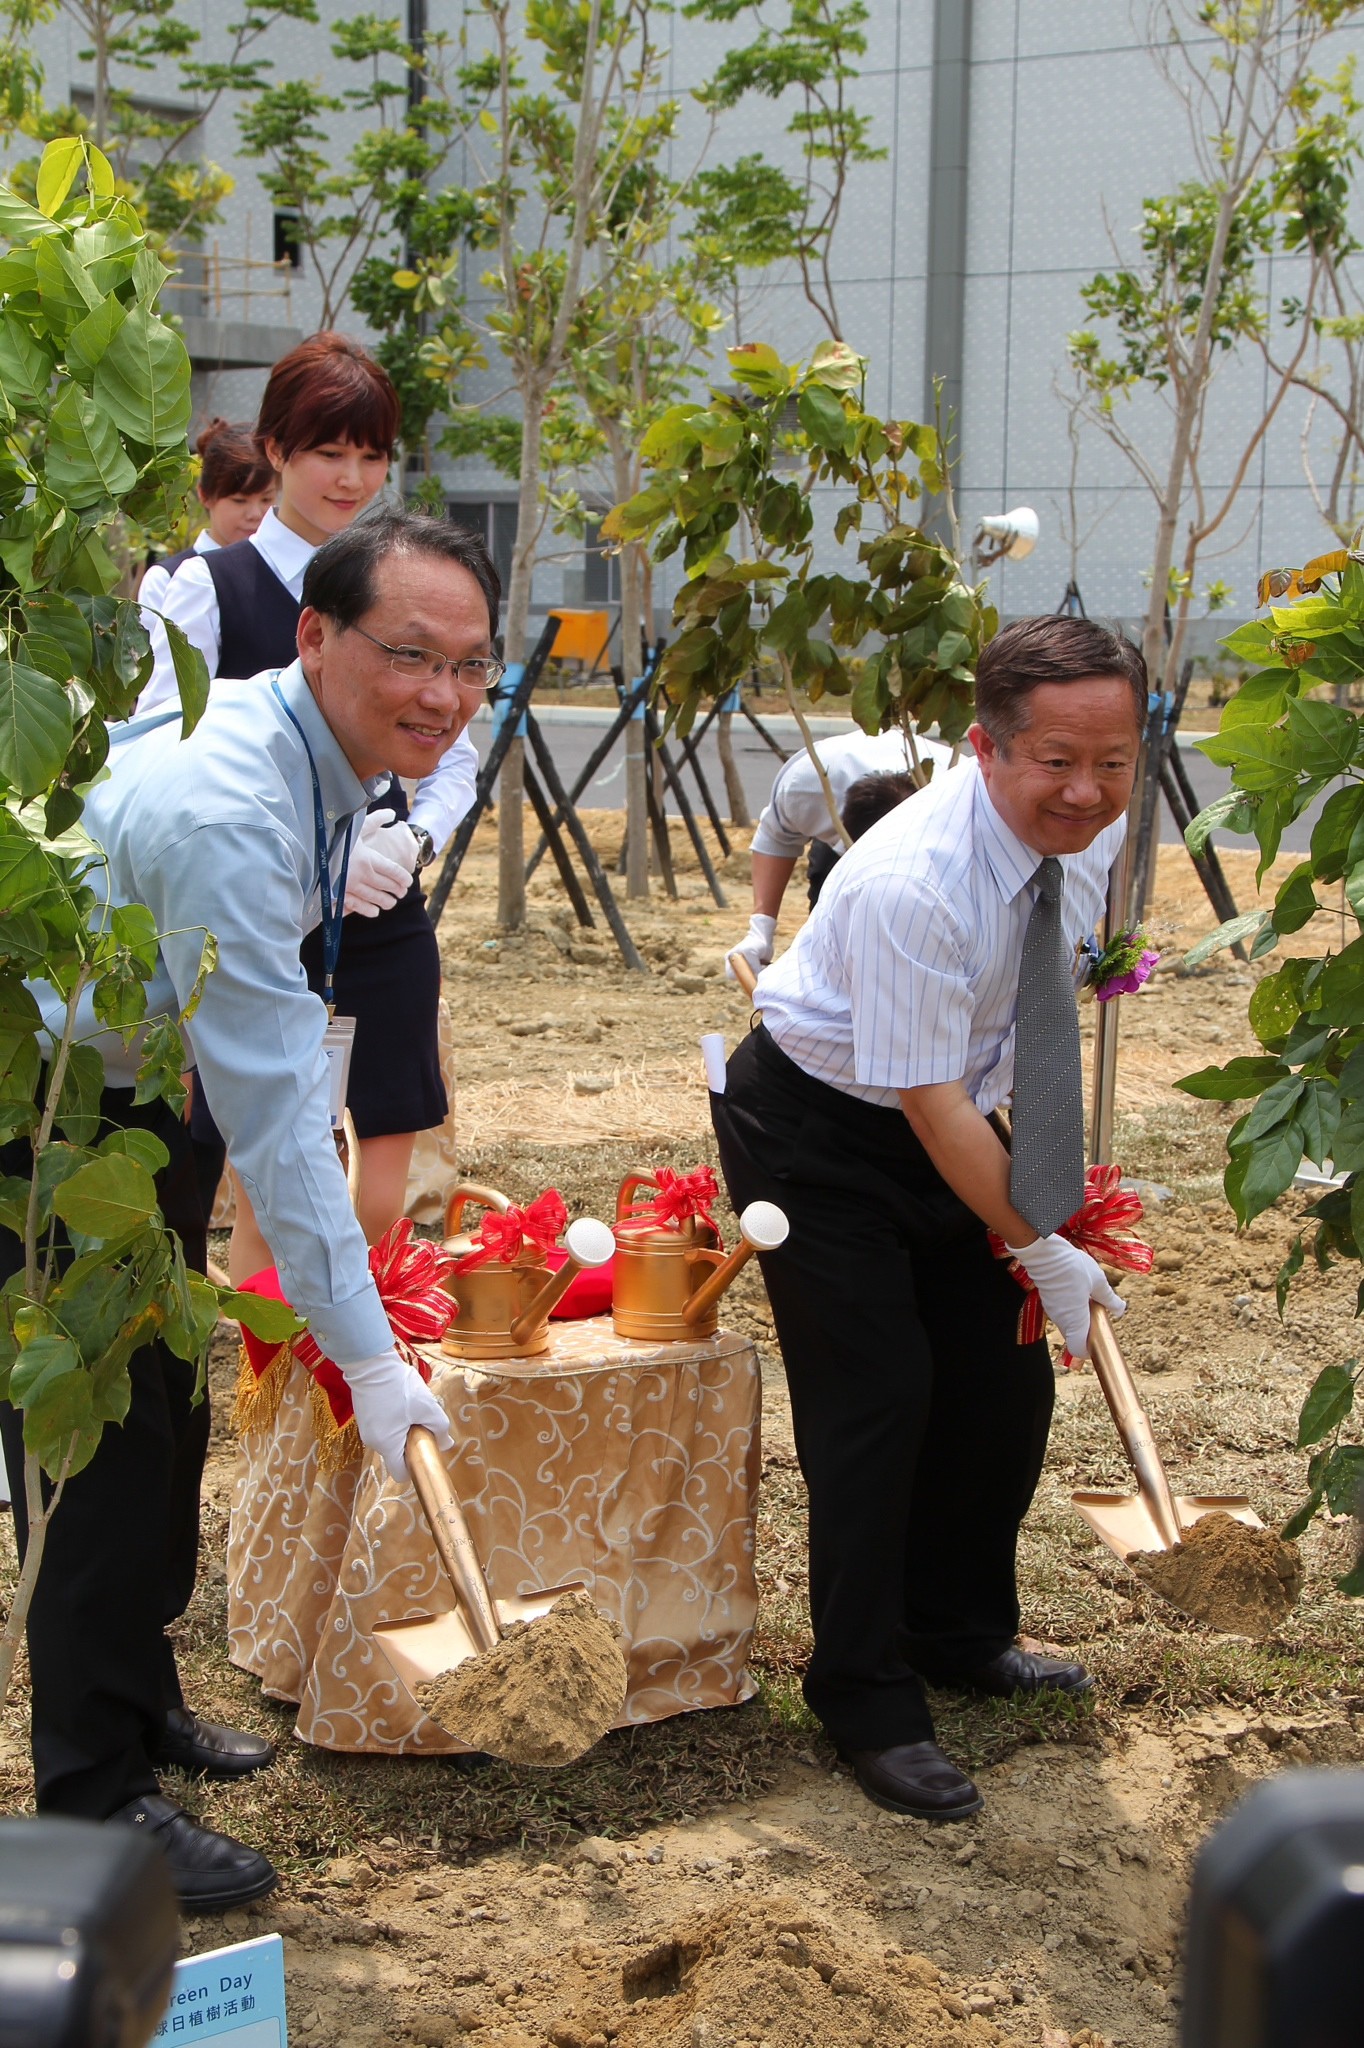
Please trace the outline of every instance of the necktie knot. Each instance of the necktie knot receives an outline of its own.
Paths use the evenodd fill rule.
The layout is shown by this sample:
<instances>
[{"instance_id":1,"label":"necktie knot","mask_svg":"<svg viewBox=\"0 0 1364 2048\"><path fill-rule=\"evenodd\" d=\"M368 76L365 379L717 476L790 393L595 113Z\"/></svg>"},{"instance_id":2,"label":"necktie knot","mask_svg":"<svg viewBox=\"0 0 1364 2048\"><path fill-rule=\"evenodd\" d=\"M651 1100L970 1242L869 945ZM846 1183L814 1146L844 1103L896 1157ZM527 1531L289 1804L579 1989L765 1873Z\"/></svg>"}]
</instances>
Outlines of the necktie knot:
<instances>
[{"instance_id":1,"label":"necktie knot","mask_svg":"<svg viewBox=\"0 0 1364 2048\"><path fill-rule=\"evenodd\" d=\"M1053 856L1042 858L1033 878L1037 885L1040 897L1051 903L1058 902L1062 894L1064 875L1059 859Z\"/></svg>"}]
</instances>

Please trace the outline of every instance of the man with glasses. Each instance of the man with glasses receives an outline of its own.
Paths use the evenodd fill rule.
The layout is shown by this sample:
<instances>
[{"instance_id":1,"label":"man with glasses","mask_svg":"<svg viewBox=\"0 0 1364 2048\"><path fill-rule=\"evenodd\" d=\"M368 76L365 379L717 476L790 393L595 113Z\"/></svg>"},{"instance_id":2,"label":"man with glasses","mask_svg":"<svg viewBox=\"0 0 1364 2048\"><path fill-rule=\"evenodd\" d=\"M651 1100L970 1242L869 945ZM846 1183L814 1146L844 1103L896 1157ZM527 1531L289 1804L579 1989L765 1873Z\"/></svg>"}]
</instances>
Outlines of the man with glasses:
<instances>
[{"instance_id":1,"label":"man with glasses","mask_svg":"<svg viewBox=\"0 0 1364 2048\"><path fill-rule=\"evenodd\" d=\"M83 823L106 852L109 904L146 906L163 938L148 992L148 1020L184 1011L198 974L205 931L216 936L219 956L185 1034L291 1301L349 1382L360 1437L402 1481L407 1428L419 1422L450 1443L444 1410L396 1351L330 1133L324 1003L309 989L298 953L303 934L321 921L329 960L339 936L348 854L381 777L426 777L457 742L500 669L492 651L501 587L482 542L445 522L384 511L322 545L304 575L297 660L279 672L216 685L199 726L182 740L179 712L163 710L113 732L107 778L91 792ZM264 1855L197 1824L159 1790L168 1694L179 1689L165 1627L184 1611L194 1588L206 1414L192 1407L193 1371L155 1342L132 1357L132 1406L122 1426L107 1428L93 1462L69 1481L53 1519L28 1626L38 1809L134 1825L162 1844L185 1909L225 1910L268 1892L276 1877ZM171 1155L157 1186L166 1224L180 1232L190 1266L204 1270L205 1236L186 1127L162 1102L134 1103L141 1034L127 1048L89 1012L80 1031L104 1056L107 1124L151 1130ZM237 1774L271 1760L268 1743L198 1723ZM22 1471L22 1416L7 1408L0 1416L12 1478ZM19 1241L0 1231L0 1280L23 1261ZM54 1026L63 1008L53 989L34 990Z\"/></svg>"}]
</instances>

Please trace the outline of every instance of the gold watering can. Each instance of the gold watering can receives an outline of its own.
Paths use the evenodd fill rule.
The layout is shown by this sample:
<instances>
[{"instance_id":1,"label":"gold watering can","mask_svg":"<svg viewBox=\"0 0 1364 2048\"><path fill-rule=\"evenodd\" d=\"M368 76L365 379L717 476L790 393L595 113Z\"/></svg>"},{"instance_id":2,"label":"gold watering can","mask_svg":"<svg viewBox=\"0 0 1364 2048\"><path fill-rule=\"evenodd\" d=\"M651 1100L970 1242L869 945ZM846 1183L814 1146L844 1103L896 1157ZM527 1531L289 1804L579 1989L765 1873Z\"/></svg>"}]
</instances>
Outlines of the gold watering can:
<instances>
[{"instance_id":1,"label":"gold watering can","mask_svg":"<svg viewBox=\"0 0 1364 2048\"><path fill-rule=\"evenodd\" d=\"M718 1301L755 1250L773 1250L785 1241L790 1228L785 1214L773 1203L758 1201L747 1205L739 1219L741 1242L728 1256L721 1252L715 1231L696 1216L674 1222L652 1223L633 1208L637 1191L659 1188L655 1175L649 1169L635 1169L623 1179L618 1193L616 1251L613 1281L613 1328L619 1336L657 1342L697 1340L714 1334L718 1326Z\"/></svg>"},{"instance_id":2,"label":"gold watering can","mask_svg":"<svg viewBox=\"0 0 1364 2048\"><path fill-rule=\"evenodd\" d=\"M444 1283L458 1304L458 1314L442 1341L442 1349L454 1356L471 1359L537 1356L548 1349L548 1315L581 1269L606 1264L616 1248L610 1227L588 1217L571 1223L563 1235L568 1258L558 1271L551 1271L541 1249L527 1244L510 1265L493 1256L470 1270L452 1272ZM444 1248L460 1259L477 1247L477 1239L460 1229L465 1208L470 1203L505 1215L513 1205L501 1191L471 1183L457 1185L447 1198Z\"/></svg>"}]
</instances>

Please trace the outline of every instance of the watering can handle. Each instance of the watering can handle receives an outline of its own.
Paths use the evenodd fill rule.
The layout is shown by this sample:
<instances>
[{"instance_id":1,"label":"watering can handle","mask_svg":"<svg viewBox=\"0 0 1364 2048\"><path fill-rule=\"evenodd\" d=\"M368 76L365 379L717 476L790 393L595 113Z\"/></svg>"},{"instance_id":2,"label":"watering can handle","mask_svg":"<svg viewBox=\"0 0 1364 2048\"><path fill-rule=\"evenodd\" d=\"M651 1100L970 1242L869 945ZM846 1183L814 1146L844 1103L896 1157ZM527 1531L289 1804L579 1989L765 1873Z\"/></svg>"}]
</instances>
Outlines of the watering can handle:
<instances>
[{"instance_id":1,"label":"watering can handle","mask_svg":"<svg viewBox=\"0 0 1364 2048\"><path fill-rule=\"evenodd\" d=\"M510 1199L499 1191L488 1186L472 1183L461 1183L452 1189L447 1198L445 1213L444 1234L447 1238L455 1235L467 1203L472 1202L496 1213L505 1214L511 1206Z\"/></svg>"},{"instance_id":2,"label":"watering can handle","mask_svg":"<svg viewBox=\"0 0 1364 2048\"><path fill-rule=\"evenodd\" d=\"M642 1187L657 1190L658 1184L654 1169L632 1168L621 1182L618 1192L616 1211L617 1223L629 1217L636 1192Z\"/></svg>"}]
</instances>

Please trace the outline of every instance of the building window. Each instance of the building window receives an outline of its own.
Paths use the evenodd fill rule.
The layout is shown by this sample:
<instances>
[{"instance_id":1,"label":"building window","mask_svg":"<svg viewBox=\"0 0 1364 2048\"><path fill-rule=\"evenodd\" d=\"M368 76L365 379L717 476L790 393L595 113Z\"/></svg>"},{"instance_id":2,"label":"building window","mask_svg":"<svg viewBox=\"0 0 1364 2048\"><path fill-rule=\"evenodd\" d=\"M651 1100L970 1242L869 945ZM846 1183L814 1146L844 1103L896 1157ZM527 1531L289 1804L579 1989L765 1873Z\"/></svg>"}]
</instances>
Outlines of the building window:
<instances>
[{"instance_id":1,"label":"building window","mask_svg":"<svg viewBox=\"0 0 1364 2048\"><path fill-rule=\"evenodd\" d=\"M585 541L583 592L584 603L590 606L614 604L620 602L620 572L618 556L607 551L602 535L600 521L588 526Z\"/></svg>"},{"instance_id":2,"label":"building window","mask_svg":"<svg viewBox=\"0 0 1364 2048\"><path fill-rule=\"evenodd\" d=\"M504 596L510 581L517 526L517 505L507 501L469 500L449 500L448 515L453 522L478 535L489 549L502 584Z\"/></svg>"},{"instance_id":3,"label":"building window","mask_svg":"<svg viewBox=\"0 0 1364 2048\"><path fill-rule=\"evenodd\" d=\"M296 209L275 209L273 216L273 260L277 264L287 261L293 270L300 270L303 265L303 248L299 230L299 217Z\"/></svg>"}]
</instances>

